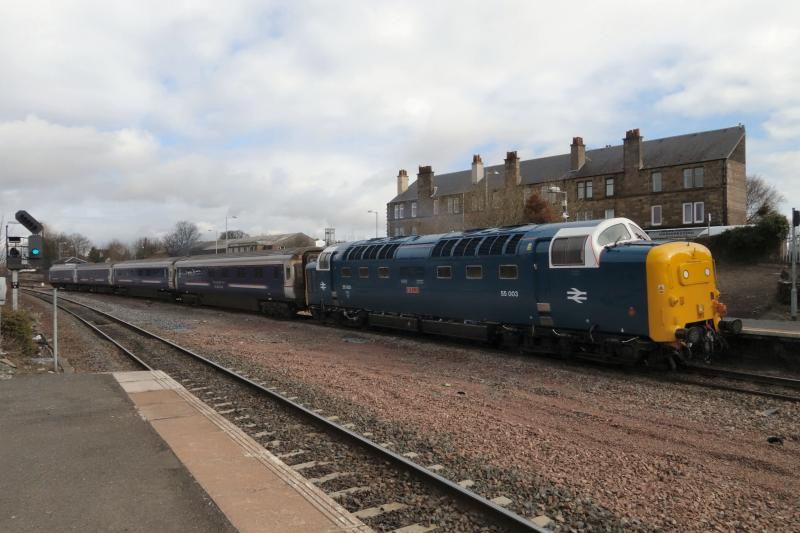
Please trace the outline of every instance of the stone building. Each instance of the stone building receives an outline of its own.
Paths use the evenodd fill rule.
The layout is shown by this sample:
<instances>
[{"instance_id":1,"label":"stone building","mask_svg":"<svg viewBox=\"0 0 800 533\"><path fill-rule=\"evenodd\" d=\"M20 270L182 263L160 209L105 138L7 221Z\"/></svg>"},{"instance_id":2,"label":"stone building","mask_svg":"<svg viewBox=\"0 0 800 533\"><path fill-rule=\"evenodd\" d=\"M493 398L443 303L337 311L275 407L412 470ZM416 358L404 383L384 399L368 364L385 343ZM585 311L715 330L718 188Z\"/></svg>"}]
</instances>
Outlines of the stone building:
<instances>
[{"instance_id":1,"label":"stone building","mask_svg":"<svg viewBox=\"0 0 800 533\"><path fill-rule=\"evenodd\" d=\"M736 225L745 223L745 128L740 126L646 141L637 128L627 131L622 145L587 150L581 137L573 138L569 153L521 161L515 151L507 153L504 164L484 167L481 156L474 155L471 169L439 175L429 166L420 166L416 181L410 184L406 170L400 170L397 179L397 196L387 204L388 236L426 234L489 226L525 223L523 211L525 202L533 192L555 204L555 211L561 213L565 197L568 220L589 220L620 216L630 218L646 229L693 227L707 224L710 215L712 225Z\"/></svg>"},{"instance_id":2,"label":"stone building","mask_svg":"<svg viewBox=\"0 0 800 533\"><path fill-rule=\"evenodd\" d=\"M305 247L315 247L316 240L303 233L289 233L287 234L261 235L228 240L228 247L229 253L241 253L254 252L287 250ZM192 251L192 255L225 253L225 239L214 241L207 241L199 242Z\"/></svg>"}]
</instances>

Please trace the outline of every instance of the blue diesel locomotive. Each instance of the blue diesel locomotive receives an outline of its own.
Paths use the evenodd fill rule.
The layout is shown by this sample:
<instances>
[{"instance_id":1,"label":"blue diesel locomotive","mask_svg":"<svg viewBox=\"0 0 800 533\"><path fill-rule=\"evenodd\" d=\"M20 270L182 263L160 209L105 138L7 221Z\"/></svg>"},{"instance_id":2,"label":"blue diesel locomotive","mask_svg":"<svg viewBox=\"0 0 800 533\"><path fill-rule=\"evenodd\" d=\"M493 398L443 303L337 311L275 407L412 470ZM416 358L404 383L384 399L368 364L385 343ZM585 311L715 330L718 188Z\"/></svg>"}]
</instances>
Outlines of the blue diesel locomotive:
<instances>
[{"instance_id":1,"label":"blue diesel locomotive","mask_svg":"<svg viewBox=\"0 0 800 533\"><path fill-rule=\"evenodd\" d=\"M333 318L346 324L375 326L482 340L522 343L532 351L574 353L606 359L650 362L659 357L672 364L697 354L708 356L722 345L719 329L735 330L736 324L720 322L725 309L719 300L712 257L704 246L688 242L653 242L637 224L622 217L608 220L498 228L436 235L375 239L331 246L322 251L317 262L307 265L308 306L313 315L322 320Z\"/></svg>"}]
</instances>

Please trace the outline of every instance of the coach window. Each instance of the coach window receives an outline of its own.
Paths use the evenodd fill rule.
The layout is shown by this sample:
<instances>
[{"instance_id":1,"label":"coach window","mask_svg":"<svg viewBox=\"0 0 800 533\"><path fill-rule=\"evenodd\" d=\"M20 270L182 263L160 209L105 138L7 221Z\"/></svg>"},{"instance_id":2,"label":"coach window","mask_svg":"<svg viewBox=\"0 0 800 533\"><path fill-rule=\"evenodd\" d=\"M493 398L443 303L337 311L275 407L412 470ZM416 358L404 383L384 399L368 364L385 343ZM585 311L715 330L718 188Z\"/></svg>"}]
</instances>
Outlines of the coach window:
<instances>
[{"instance_id":1,"label":"coach window","mask_svg":"<svg viewBox=\"0 0 800 533\"><path fill-rule=\"evenodd\" d=\"M227 268L223 268L222 271L222 277L226 278L230 277L230 270Z\"/></svg>"},{"instance_id":2,"label":"coach window","mask_svg":"<svg viewBox=\"0 0 800 533\"><path fill-rule=\"evenodd\" d=\"M254 267L253 270L253 276L256 278L263 278L263 267Z\"/></svg>"},{"instance_id":3,"label":"coach window","mask_svg":"<svg viewBox=\"0 0 800 533\"><path fill-rule=\"evenodd\" d=\"M436 266L437 279L452 279L452 266Z\"/></svg>"},{"instance_id":4,"label":"coach window","mask_svg":"<svg viewBox=\"0 0 800 533\"><path fill-rule=\"evenodd\" d=\"M292 273L291 267L285 267L285 279L290 281Z\"/></svg>"},{"instance_id":5,"label":"coach window","mask_svg":"<svg viewBox=\"0 0 800 533\"><path fill-rule=\"evenodd\" d=\"M613 244L617 242L631 240L631 236L625 225L620 223L613 225L602 232L598 237L598 243L601 247L609 244Z\"/></svg>"},{"instance_id":6,"label":"coach window","mask_svg":"<svg viewBox=\"0 0 800 533\"><path fill-rule=\"evenodd\" d=\"M379 278L386 279L390 278L389 277L389 268L387 267L379 267L378 270L378 274Z\"/></svg>"},{"instance_id":7,"label":"coach window","mask_svg":"<svg viewBox=\"0 0 800 533\"><path fill-rule=\"evenodd\" d=\"M346 278L350 278L352 275L352 271L351 267L342 267L341 270L341 277Z\"/></svg>"},{"instance_id":8,"label":"coach window","mask_svg":"<svg viewBox=\"0 0 800 533\"><path fill-rule=\"evenodd\" d=\"M499 279L518 279L518 269L517 265L512 264L510 265L499 265Z\"/></svg>"},{"instance_id":9,"label":"coach window","mask_svg":"<svg viewBox=\"0 0 800 533\"><path fill-rule=\"evenodd\" d=\"M481 265L467 265L466 268L466 279L482 279L483 276L482 267Z\"/></svg>"},{"instance_id":10,"label":"coach window","mask_svg":"<svg viewBox=\"0 0 800 533\"><path fill-rule=\"evenodd\" d=\"M584 256L585 242L589 236L577 236L573 237L565 237L554 239L551 249L551 262L553 266L571 266L584 265Z\"/></svg>"},{"instance_id":11,"label":"coach window","mask_svg":"<svg viewBox=\"0 0 800 533\"><path fill-rule=\"evenodd\" d=\"M359 278L369 278L369 267L359 267Z\"/></svg>"},{"instance_id":12,"label":"coach window","mask_svg":"<svg viewBox=\"0 0 800 533\"><path fill-rule=\"evenodd\" d=\"M246 277L246 269L244 268L237 268L237 278L242 278Z\"/></svg>"}]
</instances>

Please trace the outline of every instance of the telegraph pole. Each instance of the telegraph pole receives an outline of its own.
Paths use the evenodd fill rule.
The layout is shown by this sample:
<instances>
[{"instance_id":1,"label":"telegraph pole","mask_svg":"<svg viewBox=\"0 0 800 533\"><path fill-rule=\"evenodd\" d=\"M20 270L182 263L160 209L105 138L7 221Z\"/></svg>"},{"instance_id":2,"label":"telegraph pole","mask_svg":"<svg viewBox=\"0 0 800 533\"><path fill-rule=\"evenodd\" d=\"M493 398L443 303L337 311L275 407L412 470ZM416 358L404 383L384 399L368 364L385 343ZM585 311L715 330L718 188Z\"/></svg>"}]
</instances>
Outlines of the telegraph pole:
<instances>
[{"instance_id":1,"label":"telegraph pole","mask_svg":"<svg viewBox=\"0 0 800 533\"><path fill-rule=\"evenodd\" d=\"M792 211L792 217L791 238L792 246L791 255L792 269L791 271L792 283L790 299L791 311L791 319L796 321L797 319L798 308L797 297L797 264L798 258L796 228L800 223L800 211L793 208Z\"/></svg>"}]
</instances>

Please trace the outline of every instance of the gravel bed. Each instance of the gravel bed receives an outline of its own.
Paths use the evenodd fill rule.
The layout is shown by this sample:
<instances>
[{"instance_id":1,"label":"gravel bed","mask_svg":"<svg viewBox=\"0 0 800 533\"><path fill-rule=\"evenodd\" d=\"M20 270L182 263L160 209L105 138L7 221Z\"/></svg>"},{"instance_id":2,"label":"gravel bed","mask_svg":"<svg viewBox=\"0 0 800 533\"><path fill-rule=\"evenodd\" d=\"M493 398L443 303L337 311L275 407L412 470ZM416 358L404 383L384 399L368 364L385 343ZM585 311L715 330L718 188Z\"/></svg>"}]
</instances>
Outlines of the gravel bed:
<instances>
[{"instance_id":1,"label":"gravel bed","mask_svg":"<svg viewBox=\"0 0 800 533\"><path fill-rule=\"evenodd\" d=\"M347 480L329 486L327 482L321 487L328 493L351 487L368 487L367 491L337 498L347 510L354 511L395 502L409 506L405 509L362 520L376 531L389 531L416 523L437 526L437 531L467 532L472 531L500 532L506 529L492 524L488 518L462 506L415 476L361 450L301 415L293 413L275 401L201 363L195 361L155 340L146 339L115 323L106 323L101 329L130 349L153 367L164 371L184 384L189 390L200 387L195 393L224 416L247 431L278 457L288 454L283 460L290 466L314 461L328 463L300 473L308 477L320 477L335 472L351 472ZM97 315L72 305L82 316ZM266 430L268 435L255 436ZM258 377L247 372L249 378Z\"/></svg>"},{"instance_id":2,"label":"gravel bed","mask_svg":"<svg viewBox=\"0 0 800 533\"><path fill-rule=\"evenodd\" d=\"M111 372L133 370L140 370L139 366L132 361L109 342L99 337L76 319L63 311L59 316L59 357L67 360L67 365L77 372ZM52 303L48 303L23 291L20 291L20 304L32 313L37 322L37 329L52 343L53 334L52 323Z\"/></svg>"},{"instance_id":3,"label":"gravel bed","mask_svg":"<svg viewBox=\"0 0 800 533\"><path fill-rule=\"evenodd\" d=\"M781 401L675 383L598 368L501 353L480 346L470 347L390 335L322 327L305 322L279 322L254 315L109 296L80 296L111 312L161 333L183 345L271 380L308 403L340 416L344 412L359 430L372 432L403 449L421 453L418 462L444 464L444 474L455 481L473 479L477 491L492 498L502 492L514 501L510 507L531 516L544 514L556 520L556 529L571 530L657 529L681 531L736 530L794 531L800 529L798 464L800 456L800 406ZM769 436L782 436L782 444L768 444Z\"/></svg>"}]
</instances>

